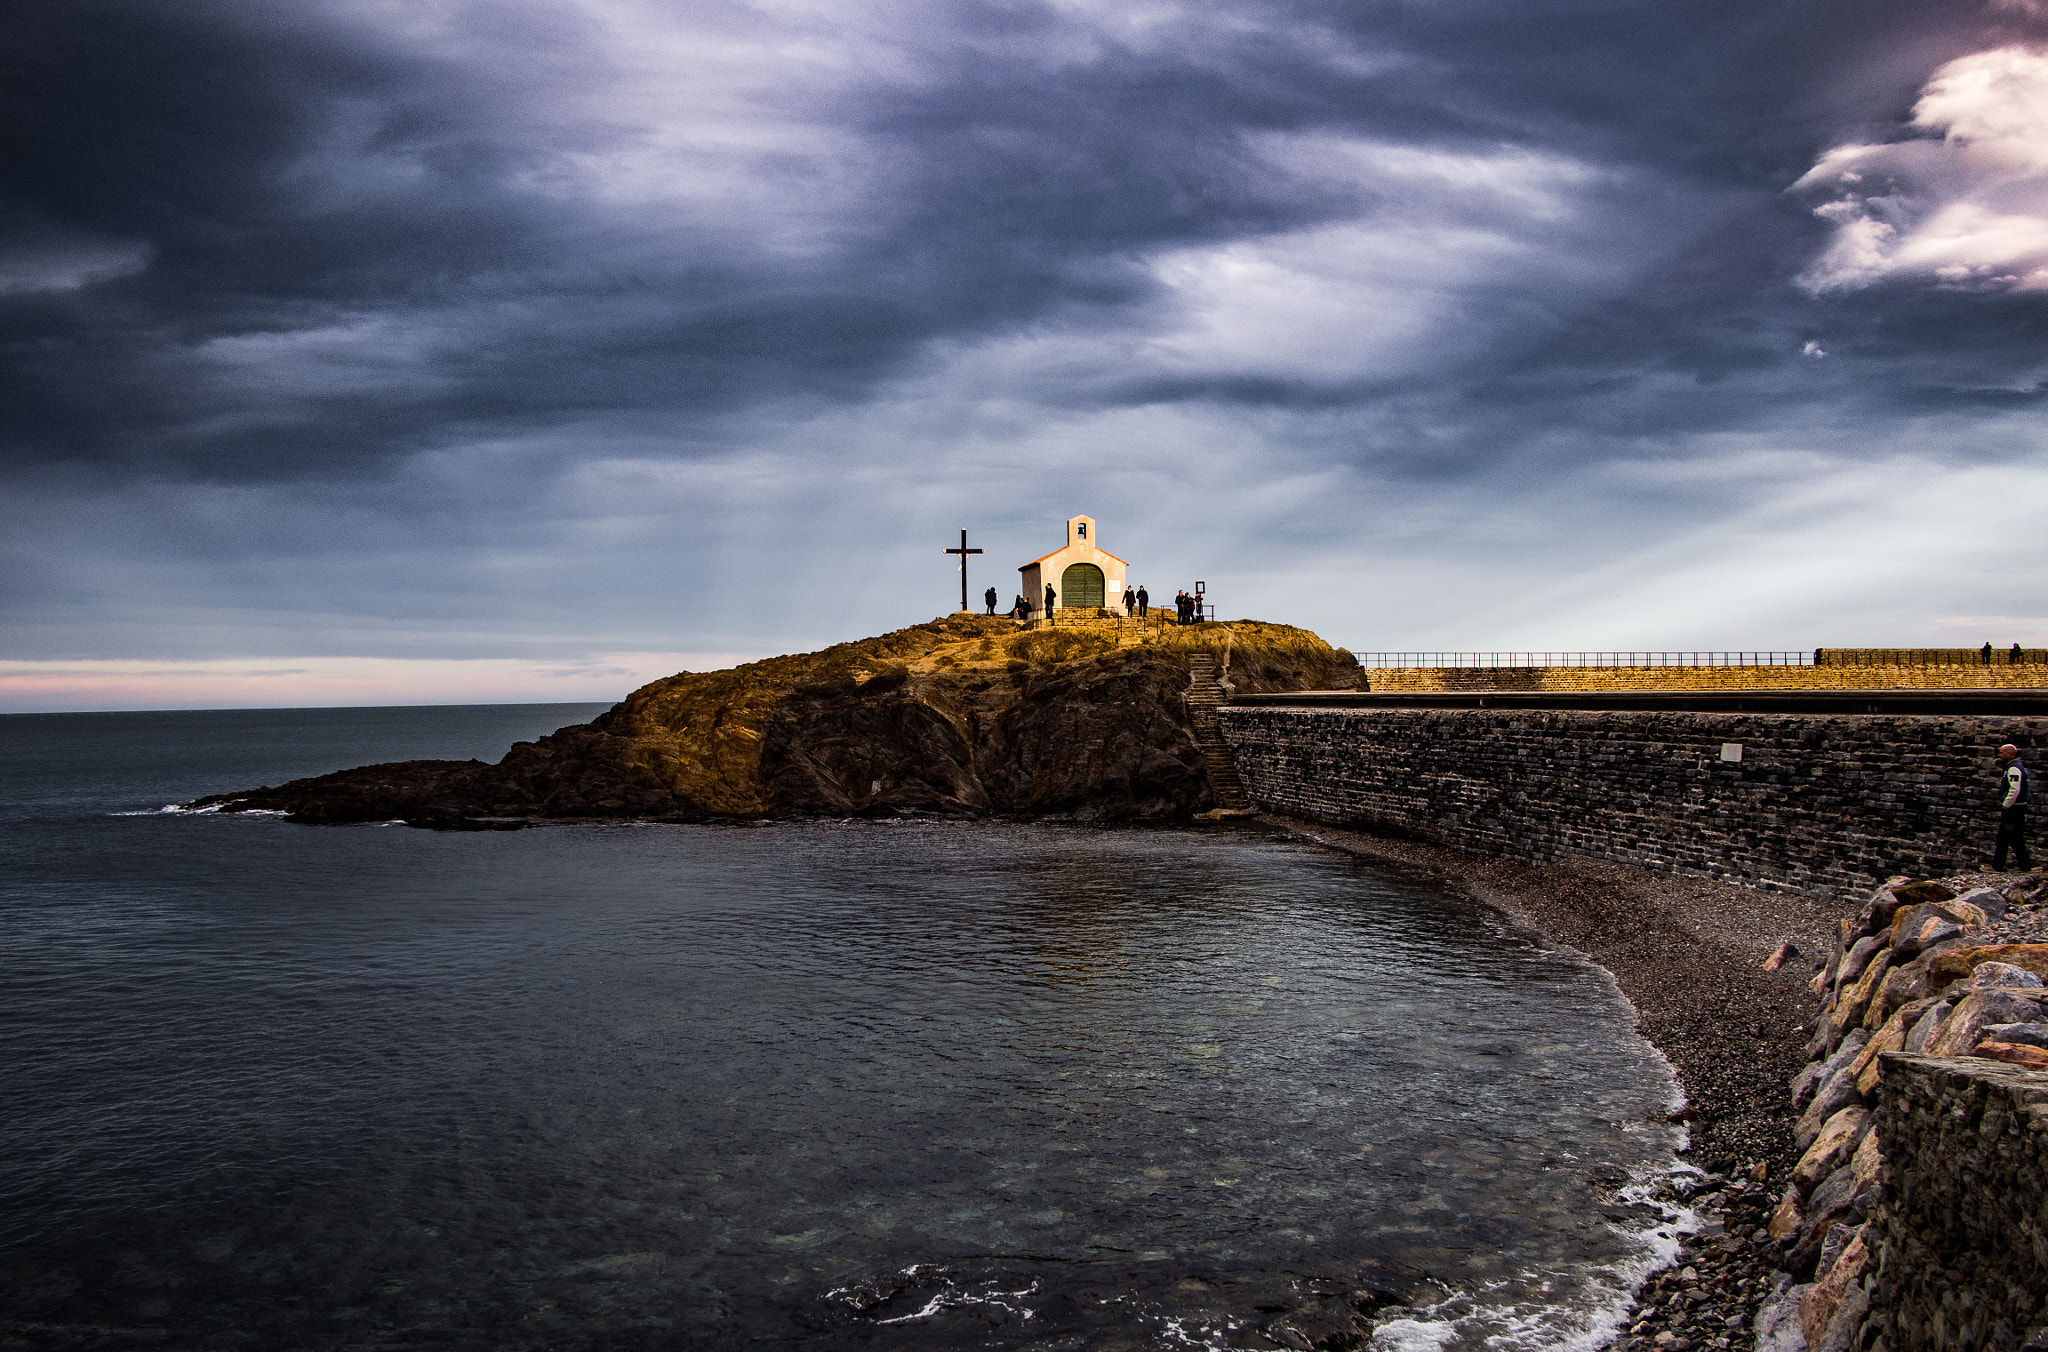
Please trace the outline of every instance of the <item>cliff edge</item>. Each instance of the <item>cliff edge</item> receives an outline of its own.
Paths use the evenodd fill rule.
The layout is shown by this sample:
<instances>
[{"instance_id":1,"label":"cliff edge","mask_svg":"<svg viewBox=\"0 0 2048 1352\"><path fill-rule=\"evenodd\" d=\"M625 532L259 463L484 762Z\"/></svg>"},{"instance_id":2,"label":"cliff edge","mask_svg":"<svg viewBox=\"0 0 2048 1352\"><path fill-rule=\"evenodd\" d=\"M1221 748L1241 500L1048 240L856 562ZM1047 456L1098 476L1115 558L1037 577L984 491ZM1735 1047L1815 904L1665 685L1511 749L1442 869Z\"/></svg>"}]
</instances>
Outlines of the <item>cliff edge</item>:
<instances>
[{"instance_id":1,"label":"cliff edge","mask_svg":"<svg viewBox=\"0 0 2048 1352\"><path fill-rule=\"evenodd\" d=\"M1251 620L1190 626L1085 621L1022 633L1006 618L960 614L864 640L705 673L680 673L646 685L596 719L511 748L499 762L413 761L362 767L278 786L209 796L189 805L226 811L273 810L310 823L404 820L421 826L475 827L527 818L630 818L686 821L921 811L962 814L1069 815L1107 820L1181 817L1213 805L1202 751L1185 702L1196 657L1209 655L1232 694L1354 687L1360 674L1354 658L1306 630Z\"/></svg>"}]
</instances>

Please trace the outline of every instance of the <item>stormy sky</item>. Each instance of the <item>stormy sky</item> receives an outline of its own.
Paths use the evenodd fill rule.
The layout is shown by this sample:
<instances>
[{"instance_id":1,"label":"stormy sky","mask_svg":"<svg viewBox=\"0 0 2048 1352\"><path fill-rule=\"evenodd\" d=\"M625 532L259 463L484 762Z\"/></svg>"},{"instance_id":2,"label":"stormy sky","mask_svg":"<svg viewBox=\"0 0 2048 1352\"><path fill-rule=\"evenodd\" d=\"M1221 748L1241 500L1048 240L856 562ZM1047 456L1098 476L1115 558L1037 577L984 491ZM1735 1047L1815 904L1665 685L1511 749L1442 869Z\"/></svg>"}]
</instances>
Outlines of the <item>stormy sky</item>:
<instances>
[{"instance_id":1,"label":"stormy sky","mask_svg":"<svg viewBox=\"0 0 2048 1352\"><path fill-rule=\"evenodd\" d=\"M47 0L0 16L0 709L614 698L652 676L881 632L957 606L958 576L941 549L972 532L971 586L1015 594L1017 565L1059 546L1064 518L1085 512L1156 597L1203 578L1224 613L1301 623L1353 649L1756 649L2048 642L2048 551L2035 509L2048 498L2048 5L2031 0L1229 0L1070 2L453 0Z\"/></svg>"}]
</instances>

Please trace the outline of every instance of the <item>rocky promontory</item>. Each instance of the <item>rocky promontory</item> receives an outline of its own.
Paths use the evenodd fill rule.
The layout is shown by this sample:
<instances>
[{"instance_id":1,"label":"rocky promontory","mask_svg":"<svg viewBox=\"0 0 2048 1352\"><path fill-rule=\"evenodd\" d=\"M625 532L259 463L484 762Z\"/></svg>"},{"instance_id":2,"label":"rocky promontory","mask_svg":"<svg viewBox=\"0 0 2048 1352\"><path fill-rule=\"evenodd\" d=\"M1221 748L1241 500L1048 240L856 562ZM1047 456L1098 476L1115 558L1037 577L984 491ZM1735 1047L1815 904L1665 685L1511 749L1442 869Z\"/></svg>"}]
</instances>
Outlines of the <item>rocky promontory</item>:
<instances>
[{"instance_id":1,"label":"rocky promontory","mask_svg":"<svg viewBox=\"0 0 2048 1352\"><path fill-rule=\"evenodd\" d=\"M1080 617L1023 632L1008 618L960 614L871 638L710 672L677 674L644 686L597 719L512 747L500 761L410 761L361 767L275 786L209 796L190 805L227 811L272 810L309 824L401 820L417 825L471 829L546 818L627 818L681 821L925 812L1135 820L1181 818L1214 805L1199 735L1185 701L1198 664L1234 693L1355 687L1356 659L1304 629L1252 621L1179 625Z\"/></svg>"}]
</instances>

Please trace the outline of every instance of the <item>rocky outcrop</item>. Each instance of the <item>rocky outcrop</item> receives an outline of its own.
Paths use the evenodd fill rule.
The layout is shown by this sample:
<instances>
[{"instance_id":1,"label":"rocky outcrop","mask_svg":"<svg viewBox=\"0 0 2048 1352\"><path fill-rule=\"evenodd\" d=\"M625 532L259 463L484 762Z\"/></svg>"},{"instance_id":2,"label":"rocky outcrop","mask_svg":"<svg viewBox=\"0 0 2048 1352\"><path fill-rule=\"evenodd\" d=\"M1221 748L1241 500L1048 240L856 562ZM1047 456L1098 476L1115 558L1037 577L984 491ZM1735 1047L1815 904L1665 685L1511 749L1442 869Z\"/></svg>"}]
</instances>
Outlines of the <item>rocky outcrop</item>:
<instances>
[{"instance_id":1,"label":"rocky outcrop","mask_svg":"<svg viewBox=\"0 0 2048 1352\"><path fill-rule=\"evenodd\" d=\"M718 819L923 812L1154 819L1186 816L1214 803L1208 774L1186 702L1193 664L1206 658L1233 690L1253 692L1350 687L1358 679L1355 660L1304 629L1246 621L1185 627L1098 622L1021 632L1006 618L958 615L862 641L706 673L681 673L644 686L595 721L513 746L498 763L419 761L362 767L278 786L210 796L192 805L225 811L272 810L315 824L400 819L417 825L474 829L538 818Z\"/></svg>"}]
</instances>

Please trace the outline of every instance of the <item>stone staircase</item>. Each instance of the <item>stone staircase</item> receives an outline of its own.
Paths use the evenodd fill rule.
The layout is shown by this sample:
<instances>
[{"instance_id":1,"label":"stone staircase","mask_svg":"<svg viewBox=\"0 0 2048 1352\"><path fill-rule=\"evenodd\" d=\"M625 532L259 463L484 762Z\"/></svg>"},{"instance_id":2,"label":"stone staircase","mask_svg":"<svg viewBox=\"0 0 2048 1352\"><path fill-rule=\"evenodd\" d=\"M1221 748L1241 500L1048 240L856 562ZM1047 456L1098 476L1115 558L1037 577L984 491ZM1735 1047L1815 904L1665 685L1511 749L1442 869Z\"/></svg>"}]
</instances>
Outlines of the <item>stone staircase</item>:
<instances>
[{"instance_id":1,"label":"stone staircase","mask_svg":"<svg viewBox=\"0 0 2048 1352\"><path fill-rule=\"evenodd\" d=\"M1219 680L1216 657L1210 653L1198 652L1190 655L1191 681L1185 700L1194 734L1202 750L1216 808L1231 812L1249 811L1250 804L1232 759L1221 737L1216 710L1224 701L1224 690Z\"/></svg>"}]
</instances>

